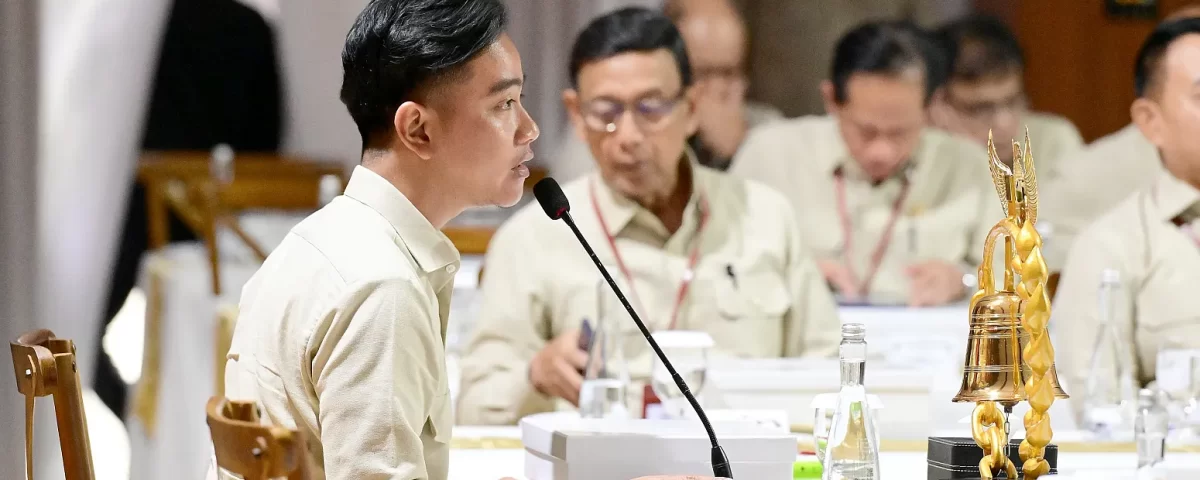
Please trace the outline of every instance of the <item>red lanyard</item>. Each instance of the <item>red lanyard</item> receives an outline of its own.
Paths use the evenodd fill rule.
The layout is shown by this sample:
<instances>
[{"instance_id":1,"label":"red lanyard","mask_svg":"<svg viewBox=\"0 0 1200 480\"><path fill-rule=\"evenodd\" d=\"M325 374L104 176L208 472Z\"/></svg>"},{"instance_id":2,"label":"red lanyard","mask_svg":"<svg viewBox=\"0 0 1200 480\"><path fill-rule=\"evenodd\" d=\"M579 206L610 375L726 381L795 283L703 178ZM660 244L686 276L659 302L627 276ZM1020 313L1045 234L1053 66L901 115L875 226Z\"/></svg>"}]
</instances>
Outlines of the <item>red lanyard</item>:
<instances>
[{"instance_id":1,"label":"red lanyard","mask_svg":"<svg viewBox=\"0 0 1200 480\"><path fill-rule=\"evenodd\" d=\"M700 245L699 240L708 220L708 205L705 197L701 194L699 203L700 211L700 224L697 229L696 238L690 253L676 297L667 329L674 329L680 309L690 287L694 274L694 270L699 258ZM645 305L640 299L630 271L626 265L615 242L615 237L610 231L602 214L596 198L594 184L589 184L589 193L594 212L606 237L620 270L626 281L634 301L642 312L646 312Z\"/></svg>"},{"instance_id":2,"label":"red lanyard","mask_svg":"<svg viewBox=\"0 0 1200 480\"><path fill-rule=\"evenodd\" d=\"M871 255L866 276L859 282L855 275L851 260L853 229L846 201L845 184L843 170L840 168L835 171L834 179L838 205L838 211L841 218L844 239L843 256L846 267L858 289L861 296L867 294L890 243L895 225L900 213L901 207L908 193L909 185L907 178L903 179L900 193L893 204L891 213L882 235Z\"/></svg>"}]
</instances>

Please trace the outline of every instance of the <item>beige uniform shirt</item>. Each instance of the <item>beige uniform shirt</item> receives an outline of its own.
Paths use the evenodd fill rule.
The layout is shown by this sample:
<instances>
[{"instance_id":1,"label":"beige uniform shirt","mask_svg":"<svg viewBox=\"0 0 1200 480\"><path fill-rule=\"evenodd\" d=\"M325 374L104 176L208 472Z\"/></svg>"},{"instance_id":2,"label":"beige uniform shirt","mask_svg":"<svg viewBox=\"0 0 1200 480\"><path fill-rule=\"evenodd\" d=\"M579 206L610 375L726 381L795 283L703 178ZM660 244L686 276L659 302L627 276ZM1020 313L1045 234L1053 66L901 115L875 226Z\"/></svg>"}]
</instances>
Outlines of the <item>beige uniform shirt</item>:
<instances>
[{"instance_id":1,"label":"beige uniform shirt","mask_svg":"<svg viewBox=\"0 0 1200 480\"><path fill-rule=\"evenodd\" d=\"M910 185L868 295L876 303L904 303L909 297L909 281L904 268L922 260L939 259L961 265L965 273L974 273L980 260L987 231L1004 216L991 183L983 148L939 130L925 129L910 164L903 172L875 186L849 155L833 116L810 116L770 124L753 131L733 162L732 173L765 183L783 193L795 209L805 245L813 249L817 257L847 263L860 280L867 275L875 247L880 244L907 176ZM847 262L844 254L846 239L835 183L835 170L842 168L851 247Z\"/></svg>"},{"instance_id":2,"label":"beige uniform shirt","mask_svg":"<svg viewBox=\"0 0 1200 480\"><path fill-rule=\"evenodd\" d=\"M680 306L676 329L706 331L715 339L718 352L742 357L829 356L836 354L841 329L835 305L801 240L791 209L776 191L695 164L693 168L693 194L678 230L670 235L658 218L635 203L612 192L594 173L564 186L577 225L651 330L667 329L692 248L699 246L698 260L687 296ZM555 410L555 402L535 391L527 377L530 360L552 339L568 330L579 328L584 317L595 325L601 276L566 224L550 220L536 204L519 210L493 237L487 253L482 288L481 313L462 362L462 385L457 416L459 424L511 424L528 414ZM622 347L635 383L649 378L651 352L634 323L625 316L609 327L623 338ZM611 234L632 279L632 284L623 276L606 235ZM701 232L701 203L707 203L709 215ZM595 208L603 215L609 232L602 230ZM597 203L591 203L590 190L595 192Z\"/></svg>"},{"instance_id":3,"label":"beige uniform shirt","mask_svg":"<svg viewBox=\"0 0 1200 480\"><path fill-rule=\"evenodd\" d=\"M1029 130L1035 161L1035 166L1041 174L1038 178L1041 185L1050 180L1050 175L1056 172L1054 165L1065 156L1080 150L1084 145L1081 135L1076 127L1068 120L1062 117L1050 114L1035 112L1030 112L1024 115L1025 125ZM1006 138L1002 144L1011 150L1011 145ZM1023 142L1023 138L1018 138L1017 141Z\"/></svg>"},{"instance_id":4,"label":"beige uniform shirt","mask_svg":"<svg viewBox=\"0 0 1200 480\"><path fill-rule=\"evenodd\" d=\"M452 420L444 353L444 338L454 275L460 258L452 243L421 214L391 183L362 166L355 168L344 194L296 226L248 283L242 293L239 316L227 361L226 388L228 398L259 401L265 421L302 431L318 441L310 445L312 455L325 471L316 478L345 479L447 479Z\"/></svg>"},{"instance_id":5,"label":"beige uniform shirt","mask_svg":"<svg viewBox=\"0 0 1200 480\"><path fill-rule=\"evenodd\" d=\"M1040 184L1039 194L1042 210L1039 216L1039 229L1045 224L1051 228L1044 233L1046 261L1051 270L1059 270L1064 264L1067 252L1078 232L1096 218L1136 191L1150 184L1163 169L1157 150L1141 133L1136 126L1131 124L1114 133L1101 138L1084 148L1055 161L1045 182ZM1038 161L1041 157L1035 149L1035 165L1042 165Z\"/></svg>"},{"instance_id":6,"label":"beige uniform shirt","mask_svg":"<svg viewBox=\"0 0 1200 480\"><path fill-rule=\"evenodd\" d=\"M1163 171L1151 184L1127 198L1082 231L1071 249L1052 309L1051 328L1057 343L1059 373L1066 376L1071 394L1082 398L1098 333L1098 290L1103 269L1112 268L1120 273L1124 294L1117 304L1117 324L1126 352L1133 353L1138 378L1144 384L1155 378L1157 352L1162 349L1200 348L1200 246L1185 232L1186 227L1200 236L1200 191ZM1173 223L1175 218L1189 226L1182 228Z\"/></svg>"},{"instance_id":7,"label":"beige uniform shirt","mask_svg":"<svg viewBox=\"0 0 1200 480\"><path fill-rule=\"evenodd\" d=\"M568 129L556 155L552 169L555 178L561 181L569 181L587 175L595 170L595 161L587 144L576 133L573 129ZM772 121L783 119L783 115L776 109L769 105L748 101L745 105L745 116L748 127L752 128Z\"/></svg>"}]
</instances>

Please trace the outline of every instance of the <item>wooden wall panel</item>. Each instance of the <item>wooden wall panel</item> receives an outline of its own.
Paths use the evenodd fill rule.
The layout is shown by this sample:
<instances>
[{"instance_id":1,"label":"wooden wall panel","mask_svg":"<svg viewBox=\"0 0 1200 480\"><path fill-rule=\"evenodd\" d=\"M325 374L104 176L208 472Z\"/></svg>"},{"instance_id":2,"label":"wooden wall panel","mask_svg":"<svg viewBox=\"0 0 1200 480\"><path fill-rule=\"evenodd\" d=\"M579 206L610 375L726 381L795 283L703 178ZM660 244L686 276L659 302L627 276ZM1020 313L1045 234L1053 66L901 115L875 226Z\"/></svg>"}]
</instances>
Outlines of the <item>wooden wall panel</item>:
<instances>
[{"instance_id":1,"label":"wooden wall panel","mask_svg":"<svg viewBox=\"0 0 1200 480\"><path fill-rule=\"evenodd\" d=\"M1129 106L1133 99L1133 64L1140 45L1156 24L1157 19L1135 19L1108 15L1103 1L976 0L975 7L978 11L994 14L1009 21L1019 37L1027 59L1026 85L1033 108L1066 116L1076 124L1086 140L1090 141L1121 128L1129 122ZM1182 6L1196 2L1192 0L1158 0L1159 18Z\"/></svg>"}]
</instances>

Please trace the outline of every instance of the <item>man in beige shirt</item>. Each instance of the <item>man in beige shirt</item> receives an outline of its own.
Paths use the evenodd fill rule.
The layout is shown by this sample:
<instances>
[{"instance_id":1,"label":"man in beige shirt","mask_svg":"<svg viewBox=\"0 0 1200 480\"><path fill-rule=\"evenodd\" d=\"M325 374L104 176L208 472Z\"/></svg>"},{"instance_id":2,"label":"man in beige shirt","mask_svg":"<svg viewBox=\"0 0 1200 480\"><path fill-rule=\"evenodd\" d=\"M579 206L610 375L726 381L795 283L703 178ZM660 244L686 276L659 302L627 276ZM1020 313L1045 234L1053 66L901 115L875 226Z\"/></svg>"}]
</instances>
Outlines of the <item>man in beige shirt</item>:
<instances>
[{"instance_id":1,"label":"man in beige shirt","mask_svg":"<svg viewBox=\"0 0 1200 480\"><path fill-rule=\"evenodd\" d=\"M997 152L1003 162L1011 164L1013 152L1009 139L1023 139L1026 127L1029 131L1040 179L1049 182L1053 164L1063 156L1083 147L1083 140L1075 126L1067 119L1050 114L1029 111L1024 86L1023 73L1024 65L1023 52L1013 32L999 20L985 15L973 15L948 23L937 30L935 36L948 60L948 81L935 95L930 109L933 125L967 138L984 147L991 133L998 142Z\"/></svg>"},{"instance_id":2,"label":"man in beige shirt","mask_svg":"<svg viewBox=\"0 0 1200 480\"><path fill-rule=\"evenodd\" d=\"M1142 133L1136 125L1131 124L1095 141L1083 149L1067 155L1055 162L1041 190L1043 209L1039 226L1045 238L1045 255L1048 266L1053 270L1060 270L1066 260L1067 252L1080 230L1135 191L1150 184L1163 170L1157 149ZM1200 5L1193 5L1174 12L1163 21L1200 17ZM1035 150L1035 157L1040 157Z\"/></svg>"},{"instance_id":3,"label":"man in beige shirt","mask_svg":"<svg viewBox=\"0 0 1200 480\"><path fill-rule=\"evenodd\" d=\"M700 127L688 142L702 165L721 170L727 169L734 154L752 127L783 118L781 113L773 107L746 99L747 83L745 69L748 42L744 20L729 0L671 0L666 3L664 12L676 25L683 36L694 76L697 99L696 117ZM593 172L596 163L586 143L578 135L568 135L555 159L554 174L559 180L570 180Z\"/></svg>"},{"instance_id":4,"label":"man in beige shirt","mask_svg":"<svg viewBox=\"0 0 1200 480\"><path fill-rule=\"evenodd\" d=\"M632 7L595 19L577 38L570 68L573 87L563 98L574 125L597 159L598 173L567 183L564 190L576 213L574 220L650 328L708 331L720 353L744 357L834 355L839 337L839 322L834 304L801 241L794 215L784 198L768 188L697 165L684 144L696 127L696 95L681 37L671 21L658 12ZM516 213L493 237L486 259L479 319L464 357L457 421L463 424L511 424L528 414L554 410L558 399L577 406L586 354L579 348L581 321L596 323L600 298L611 294L569 229L547 218L535 204ZM603 318L605 331L618 336L635 383L648 378L650 351L633 322L620 314Z\"/></svg>"},{"instance_id":5,"label":"man in beige shirt","mask_svg":"<svg viewBox=\"0 0 1200 480\"><path fill-rule=\"evenodd\" d=\"M831 287L846 301L938 305L962 300L979 262L988 228L1003 215L992 195L984 150L972 143L926 127L926 109L932 89L928 39L915 27L904 22L869 23L848 33L837 45L830 79L821 84L830 116L791 119L756 129L739 152L731 172L766 183L784 193L795 207L805 244L815 250L820 268Z\"/></svg>"},{"instance_id":6,"label":"man in beige shirt","mask_svg":"<svg viewBox=\"0 0 1200 480\"><path fill-rule=\"evenodd\" d=\"M363 137L362 165L355 168L344 194L293 228L244 288L226 371L227 397L257 401L266 421L306 434L321 479L447 479L452 420L444 352L447 316L459 254L439 228L470 206L514 204L520 199L538 129L519 102L523 76L519 55L505 31L506 13L498 0L375 0L361 13L348 34L343 54L344 76L341 96ZM459 14L448 18L439 13L451 9Z\"/></svg>"},{"instance_id":7,"label":"man in beige shirt","mask_svg":"<svg viewBox=\"0 0 1200 480\"><path fill-rule=\"evenodd\" d=\"M1155 378L1157 353L1163 349L1200 348L1200 233L1200 135L1200 111L1195 100L1200 87L1200 17L1167 22L1158 26L1139 51L1136 83L1140 96L1131 107L1131 115L1140 131L1160 152L1164 168L1149 185L1141 189L1085 228L1072 246L1053 309L1051 328L1058 342L1058 369L1080 398L1085 398L1086 379L1098 373L1090 370L1090 363L1098 333L1100 309L1097 296L1103 270L1115 269L1123 284L1123 294L1117 299L1114 318L1125 352L1131 352L1137 379L1144 385Z\"/></svg>"}]
</instances>

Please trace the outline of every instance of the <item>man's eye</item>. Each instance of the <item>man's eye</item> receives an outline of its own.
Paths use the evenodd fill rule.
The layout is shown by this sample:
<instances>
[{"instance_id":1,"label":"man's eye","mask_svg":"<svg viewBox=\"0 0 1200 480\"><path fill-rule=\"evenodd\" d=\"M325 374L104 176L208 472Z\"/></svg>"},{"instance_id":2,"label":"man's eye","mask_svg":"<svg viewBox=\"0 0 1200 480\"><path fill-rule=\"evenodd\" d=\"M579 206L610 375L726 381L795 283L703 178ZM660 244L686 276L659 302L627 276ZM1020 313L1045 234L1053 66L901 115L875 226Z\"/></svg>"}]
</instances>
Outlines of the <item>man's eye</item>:
<instances>
[{"instance_id":1,"label":"man's eye","mask_svg":"<svg viewBox=\"0 0 1200 480\"><path fill-rule=\"evenodd\" d=\"M503 107L506 109L510 109L515 105L516 101L517 100L511 99L509 99L504 102Z\"/></svg>"}]
</instances>

